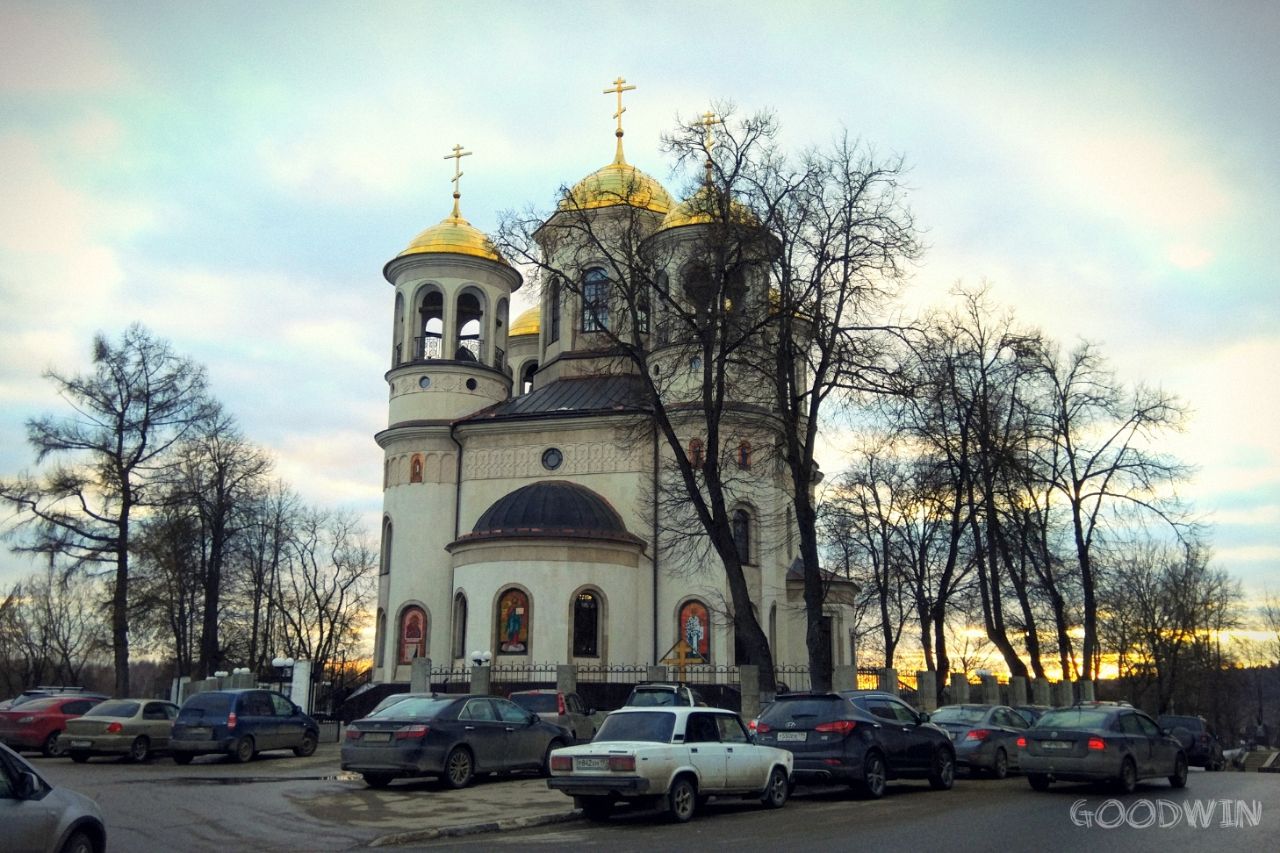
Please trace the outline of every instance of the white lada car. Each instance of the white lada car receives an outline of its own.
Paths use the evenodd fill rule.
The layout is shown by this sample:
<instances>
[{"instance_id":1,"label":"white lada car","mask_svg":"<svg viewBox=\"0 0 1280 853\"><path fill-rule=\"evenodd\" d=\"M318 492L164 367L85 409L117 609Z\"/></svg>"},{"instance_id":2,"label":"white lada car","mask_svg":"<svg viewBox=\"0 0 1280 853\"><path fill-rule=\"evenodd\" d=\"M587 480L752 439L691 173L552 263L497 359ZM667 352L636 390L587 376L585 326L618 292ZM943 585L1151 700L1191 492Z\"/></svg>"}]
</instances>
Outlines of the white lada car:
<instances>
[{"instance_id":1,"label":"white lada car","mask_svg":"<svg viewBox=\"0 0 1280 853\"><path fill-rule=\"evenodd\" d=\"M790 751L753 744L739 716L732 711L702 707L625 707L609 715L591 743L552 751L548 786L572 796L589 820L605 820L618 802L630 802L640 807L665 808L677 822L689 821L699 806L712 796L736 796L759 799L768 808L782 808L790 794L793 757Z\"/></svg>"}]
</instances>

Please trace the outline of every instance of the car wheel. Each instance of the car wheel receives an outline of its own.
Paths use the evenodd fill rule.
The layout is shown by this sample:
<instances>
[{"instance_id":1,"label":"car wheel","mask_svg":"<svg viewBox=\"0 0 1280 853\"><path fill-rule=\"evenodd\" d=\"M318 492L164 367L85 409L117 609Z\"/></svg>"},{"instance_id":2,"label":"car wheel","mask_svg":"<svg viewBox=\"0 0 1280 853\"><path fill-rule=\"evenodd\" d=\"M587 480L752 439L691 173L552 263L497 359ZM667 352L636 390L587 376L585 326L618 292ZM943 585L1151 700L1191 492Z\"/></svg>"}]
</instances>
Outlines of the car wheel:
<instances>
[{"instance_id":1,"label":"car wheel","mask_svg":"<svg viewBox=\"0 0 1280 853\"><path fill-rule=\"evenodd\" d=\"M929 781L932 788L936 790L949 790L954 786L955 764L954 758L949 749L943 748L935 752L929 775Z\"/></svg>"},{"instance_id":2,"label":"car wheel","mask_svg":"<svg viewBox=\"0 0 1280 853\"><path fill-rule=\"evenodd\" d=\"M1038 791L1047 791L1050 785L1050 778L1045 774L1028 773L1027 776L1028 781L1033 790Z\"/></svg>"},{"instance_id":3,"label":"car wheel","mask_svg":"<svg viewBox=\"0 0 1280 853\"><path fill-rule=\"evenodd\" d=\"M545 753L541 768L541 775L548 778L551 774L551 752L567 745L560 740L556 739L550 742Z\"/></svg>"},{"instance_id":4,"label":"car wheel","mask_svg":"<svg viewBox=\"0 0 1280 853\"><path fill-rule=\"evenodd\" d=\"M998 748L995 757L992 768L992 776L996 779L1005 779L1008 774L1008 759L1007 754L1003 748Z\"/></svg>"},{"instance_id":5,"label":"car wheel","mask_svg":"<svg viewBox=\"0 0 1280 853\"><path fill-rule=\"evenodd\" d=\"M175 752L171 754L174 762L179 765L189 765L195 756L191 753L179 752Z\"/></svg>"},{"instance_id":6,"label":"car wheel","mask_svg":"<svg viewBox=\"0 0 1280 853\"><path fill-rule=\"evenodd\" d=\"M1123 760L1120 773L1116 781L1120 792L1126 794L1133 793L1136 788L1137 782L1137 774L1136 765L1133 759L1127 757Z\"/></svg>"},{"instance_id":7,"label":"car wheel","mask_svg":"<svg viewBox=\"0 0 1280 853\"><path fill-rule=\"evenodd\" d=\"M1168 777L1170 785L1174 788L1183 788L1186 786L1188 777L1188 765L1184 755L1180 754L1176 757L1173 774Z\"/></svg>"},{"instance_id":8,"label":"car wheel","mask_svg":"<svg viewBox=\"0 0 1280 853\"><path fill-rule=\"evenodd\" d=\"M144 736L139 736L131 743L129 751L127 755L127 759L132 762L142 762L146 760L150 753L149 740Z\"/></svg>"},{"instance_id":9,"label":"car wheel","mask_svg":"<svg viewBox=\"0 0 1280 853\"><path fill-rule=\"evenodd\" d=\"M363 778L368 787L376 789L382 789L388 787L394 778L391 774L377 773L364 773Z\"/></svg>"},{"instance_id":10,"label":"car wheel","mask_svg":"<svg viewBox=\"0 0 1280 853\"><path fill-rule=\"evenodd\" d=\"M47 757L58 757L64 754L64 744L60 741L59 734L61 733L55 731L48 736L42 745L41 750L42 754Z\"/></svg>"},{"instance_id":11,"label":"car wheel","mask_svg":"<svg viewBox=\"0 0 1280 853\"><path fill-rule=\"evenodd\" d=\"M766 808L775 809L782 808L788 799L790 787L786 772L780 767L775 767L771 772L768 782L761 798L763 804Z\"/></svg>"},{"instance_id":12,"label":"car wheel","mask_svg":"<svg viewBox=\"0 0 1280 853\"><path fill-rule=\"evenodd\" d=\"M464 747L459 746L450 751L446 758L444 768L444 781L450 788L459 789L466 787L472 780L474 773L474 763L471 753Z\"/></svg>"},{"instance_id":13,"label":"car wheel","mask_svg":"<svg viewBox=\"0 0 1280 853\"><path fill-rule=\"evenodd\" d=\"M614 802L609 796L584 796L579 798L579 803L584 816L589 820L595 822L607 821L614 809Z\"/></svg>"},{"instance_id":14,"label":"car wheel","mask_svg":"<svg viewBox=\"0 0 1280 853\"><path fill-rule=\"evenodd\" d=\"M96 849L92 839L88 834L82 831L77 831L70 836L67 840L59 849L59 853L95 853Z\"/></svg>"},{"instance_id":15,"label":"car wheel","mask_svg":"<svg viewBox=\"0 0 1280 853\"><path fill-rule=\"evenodd\" d=\"M244 736L237 740L230 755L231 758L234 762L243 764L251 761L254 755L254 742L252 737Z\"/></svg>"},{"instance_id":16,"label":"car wheel","mask_svg":"<svg viewBox=\"0 0 1280 853\"><path fill-rule=\"evenodd\" d=\"M865 757L864 764L863 780L861 784L861 790L868 797L872 799L878 799L884 796L887 782L887 773L884 759L879 752L872 751Z\"/></svg>"},{"instance_id":17,"label":"car wheel","mask_svg":"<svg viewBox=\"0 0 1280 853\"><path fill-rule=\"evenodd\" d=\"M316 735L310 732L306 732L299 746L294 748L294 755L300 757L308 757L314 754L317 748L318 740Z\"/></svg>"},{"instance_id":18,"label":"car wheel","mask_svg":"<svg viewBox=\"0 0 1280 853\"><path fill-rule=\"evenodd\" d=\"M668 809L672 818L675 822L682 823L689 821L696 812L697 804L697 793L695 787L688 777L680 777L675 780L667 794L667 801Z\"/></svg>"},{"instance_id":19,"label":"car wheel","mask_svg":"<svg viewBox=\"0 0 1280 853\"><path fill-rule=\"evenodd\" d=\"M86 763L90 757L90 753L83 751L71 751L69 754L74 763Z\"/></svg>"}]
</instances>

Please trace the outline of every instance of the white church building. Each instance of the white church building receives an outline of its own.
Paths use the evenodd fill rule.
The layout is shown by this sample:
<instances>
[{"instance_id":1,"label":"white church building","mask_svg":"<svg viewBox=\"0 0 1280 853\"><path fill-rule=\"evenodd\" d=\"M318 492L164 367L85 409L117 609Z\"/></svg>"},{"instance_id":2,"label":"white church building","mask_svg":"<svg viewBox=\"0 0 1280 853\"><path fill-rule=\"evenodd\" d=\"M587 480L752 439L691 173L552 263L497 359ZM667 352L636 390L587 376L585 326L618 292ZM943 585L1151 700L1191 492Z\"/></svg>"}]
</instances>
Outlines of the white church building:
<instances>
[{"instance_id":1,"label":"white church building","mask_svg":"<svg viewBox=\"0 0 1280 853\"><path fill-rule=\"evenodd\" d=\"M428 657L436 667L463 664L475 649L492 652L494 664L655 665L683 638L713 667L738 663L724 571L715 558L697 562L663 547L664 529L652 496L659 466L671 450L658 434L639 442L637 426L649 419L637 377L618 373L616 360L602 361L597 324L609 323L609 277L590 265L581 269L583 298L544 287L539 306L510 319L511 296L524 284L521 275L484 234L460 216L456 167L452 214L418 234L382 271L392 287L388 425L375 436L384 453L384 496L373 681L407 682L414 658ZM752 486L733 509L734 533L757 613L778 665L804 665L806 625L786 472L742 439L734 460ZM622 153L620 109L615 158L574 185L561 203L602 216L625 204L644 222L649 241L677 241L701 224L687 205L677 204L658 181L627 163ZM834 601L828 609L835 664L851 664L849 607ZM702 452L699 435L681 436L691 456Z\"/></svg>"}]
</instances>

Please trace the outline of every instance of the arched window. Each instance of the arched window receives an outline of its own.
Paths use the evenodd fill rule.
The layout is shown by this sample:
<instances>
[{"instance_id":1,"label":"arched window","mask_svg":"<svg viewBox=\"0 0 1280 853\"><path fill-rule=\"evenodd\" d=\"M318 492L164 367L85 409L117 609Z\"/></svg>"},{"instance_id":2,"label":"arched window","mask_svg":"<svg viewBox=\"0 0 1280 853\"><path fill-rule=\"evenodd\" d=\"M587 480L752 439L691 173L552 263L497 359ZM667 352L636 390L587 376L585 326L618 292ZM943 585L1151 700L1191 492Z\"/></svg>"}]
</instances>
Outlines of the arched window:
<instances>
[{"instance_id":1,"label":"arched window","mask_svg":"<svg viewBox=\"0 0 1280 853\"><path fill-rule=\"evenodd\" d=\"M736 460L738 467L742 469L749 469L751 466L751 444L747 441L743 440L739 444L737 449Z\"/></svg>"},{"instance_id":2,"label":"arched window","mask_svg":"<svg viewBox=\"0 0 1280 853\"><path fill-rule=\"evenodd\" d=\"M539 366L536 361L530 361L523 366L520 379L520 393L525 394L532 390L534 375L537 371Z\"/></svg>"},{"instance_id":3,"label":"arched window","mask_svg":"<svg viewBox=\"0 0 1280 853\"><path fill-rule=\"evenodd\" d=\"M710 640L711 626L708 608L700 600L692 599L683 604L678 612L677 639L685 641L691 653L701 657L703 662L710 662Z\"/></svg>"},{"instance_id":4,"label":"arched window","mask_svg":"<svg viewBox=\"0 0 1280 853\"><path fill-rule=\"evenodd\" d=\"M393 540L393 526L390 519L386 518L383 525L382 546L380 568L380 574L386 575L390 573L391 569L392 548Z\"/></svg>"},{"instance_id":5,"label":"arched window","mask_svg":"<svg viewBox=\"0 0 1280 853\"><path fill-rule=\"evenodd\" d=\"M669 278L665 272L659 272L655 278L654 287L658 295L659 312L656 318L657 344L661 346L669 343L670 335L670 322L666 312L662 310L662 306L666 304L665 300L669 299Z\"/></svg>"},{"instance_id":6,"label":"arched window","mask_svg":"<svg viewBox=\"0 0 1280 853\"><path fill-rule=\"evenodd\" d=\"M458 345L455 355L455 360L482 362L483 358L483 326L484 314L480 299L475 293L465 292L457 298Z\"/></svg>"},{"instance_id":7,"label":"arched window","mask_svg":"<svg viewBox=\"0 0 1280 853\"><path fill-rule=\"evenodd\" d=\"M551 283L551 287L548 302L548 342L554 342L559 340L560 334L561 288L560 278L554 278Z\"/></svg>"},{"instance_id":8,"label":"arched window","mask_svg":"<svg viewBox=\"0 0 1280 853\"><path fill-rule=\"evenodd\" d=\"M465 595L459 591L454 600L452 632L452 658L466 658L467 602Z\"/></svg>"},{"instance_id":9,"label":"arched window","mask_svg":"<svg viewBox=\"0 0 1280 853\"><path fill-rule=\"evenodd\" d=\"M528 596L524 591L512 588L505 591L498 597L496 613L497 650L499 654L508 654L523 655L528 653L529 647L530 610Z\"/></svg>"},{"instance_id":10,"label":"arched window","mask_svg":"<svg viewBox=\"0 0 1280 853\"><path fill-rule=\"evenodd\" d=\"M415 342L415 358L421 360L432 360L442 358L443 334L443 295L438 291L432 290L424 296L420 310L420 323L421 335Z\"/></svg>"},{"instance_id":11,"label":"arched window","mask_svg":"<svg viewBox=\"0 0 1280 853\"><path fill-rule=\"evenodd\" d=\"M743 565L751 562L750 536L751 532L750 515L745 509L738 509L733 512L731 521L733 539L739 560Z\"/></svg>"},{"instance_id":12,"label":"arched window","mask_svg":"<svg viewBox=\"0 0 1280 853\"><path fill-rule=\"evenodd\" d=\"M648 287L643 287L636 298L635 323L635 327L636 333L646 335L650 333L650 325L651 301Z\"/></svg>"},{"instance_id":13,"label":"arched window","mask_svg":"<svg viewBox=\"0 0 1280 853\"><path fill-rule=\"evenodd\" d=\"M427 617L421 607L411 606L402 611L400 622L398 663L403 664L411 663L415 658L426 656L427 629Z\"/></svg>"},{"instance_id":14,"label":"arched window","mask_svg":"<svg viewBox=\"0 0 1280 853\"><path fill-rule=\"evenodd\" d=\"M403 358L404 318L404 301L401 293L397 291L394 305L393 326L393 350L392 367L398 366Z\"/></svg>"},{"instance_id":15,"label":"arched window","mask_svg":"<svg viewBox=\"0 0 1280 853\"><path fill-rule=\"evenodd\" d=\"M374 667L382 667L384 664L385 656L386 634L386 615L384 609L378 608L375 625L375 644Z\"/></svg>"},{"instance_id":16,"label":"arched window","mask_svg":"<svg viewBox=\"0 0 1280 853\"><path fill-rule=\"evenodd\" d=\"M609 329L609 308L610 282L604 270L599 268L591 268L584 275L582 309L582 332L604 331Z\"/></svg>"},{"instance_id":17,"label":"arched window","mask_svg":"<svg viewBox=\"0 0 1280 853\"><path fill-rule=\"evenodd\" d=\"M424 461L423 454L412 454L410 465L410 483L423 483L423 469Z\"/></svg>"},{"instance_id":18,"label":"arched window","mask_svg":"<svg viewBox=\"0 0 1280 853\"><path fill-rule=\"evenodd\" d=\"M593 590L581 590L575 597L573 605L573 657L599 657L600 594Z\"/></svg>"},{"instance_id":19,"label":"arched window","mask_svg":"<svg viewBox=\"0 0 1280 853\"><path fill-rule=\"evenodd\" d=\"M691 466L699 469L704 465L705 459L704 444L700 438L694 438L689 441L687 458Z\"/></svg>"}]
</instances>

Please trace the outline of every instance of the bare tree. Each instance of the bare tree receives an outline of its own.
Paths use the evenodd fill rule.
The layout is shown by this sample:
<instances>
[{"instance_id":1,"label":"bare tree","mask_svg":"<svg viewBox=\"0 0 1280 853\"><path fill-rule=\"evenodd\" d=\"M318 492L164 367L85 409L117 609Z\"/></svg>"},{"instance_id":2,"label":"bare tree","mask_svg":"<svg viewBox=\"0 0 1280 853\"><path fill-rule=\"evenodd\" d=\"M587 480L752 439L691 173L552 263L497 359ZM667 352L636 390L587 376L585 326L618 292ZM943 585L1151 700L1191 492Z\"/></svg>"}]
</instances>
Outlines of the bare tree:
<instances>
[{"instance_id":1,"label":"bare tree","mask_svg":"<svg viewBox=\"0 0 1280 853\"><path fill-rule=\"evenodd\" d=\"M47 567L17 583L0 604L0 675L9 690L15 691L41 683L80 684L86 667L100 661L107 646L106 626L100 618L101 583L89 577L65 574L51 558Z\"/></svg>"},{"instance_id":2,"label":"bare tree","mask_svg":"<svg viewBox=\"0 0 1280 853\"><path fill-rule=\"evenodd\" d=\"M168 462L169 451L186 436L205 411L205 370L173 353L169 345L139 325L132 325L114 345L100 333L94 340L92 373L68 375L51 370L46 373L73 411L68 417L48 415L28 421L28 441L36 451L37 463L53 457L63 460L39 480L29 476L0 482L0 498L20 513L21 525L31 533L15 547L20 551L64 554L75 569L112 567L111 628L117 695L129 695L129 565L131 526L135 509L152 501L148 489Z\"/></svg>"}]
</instances>

